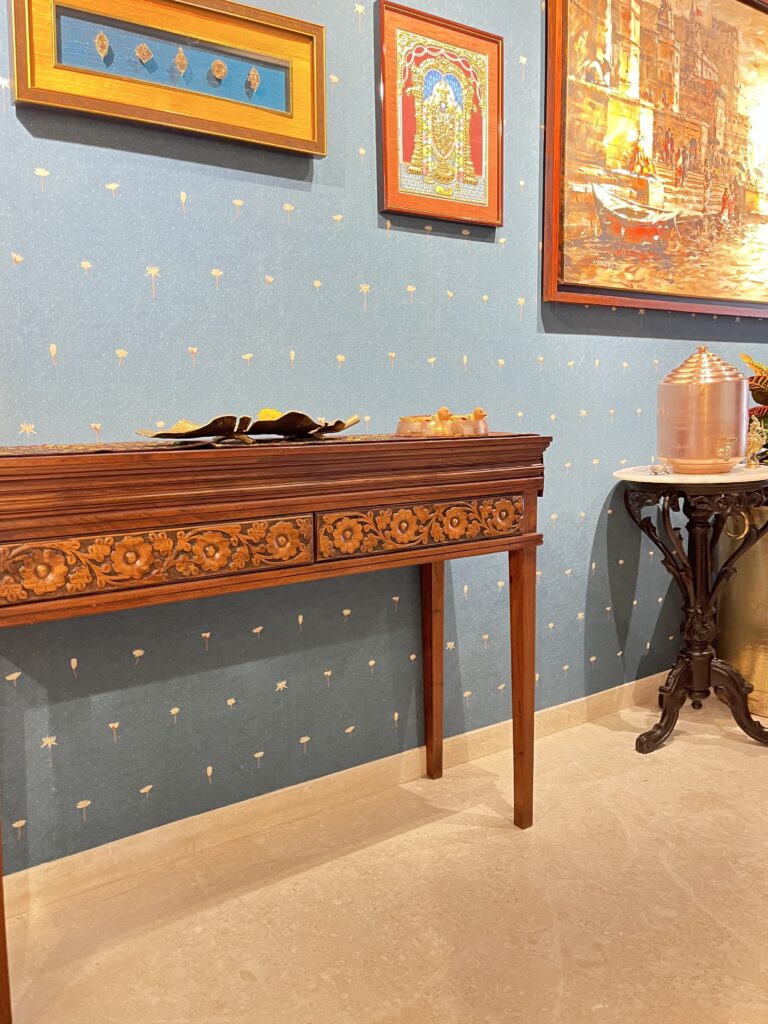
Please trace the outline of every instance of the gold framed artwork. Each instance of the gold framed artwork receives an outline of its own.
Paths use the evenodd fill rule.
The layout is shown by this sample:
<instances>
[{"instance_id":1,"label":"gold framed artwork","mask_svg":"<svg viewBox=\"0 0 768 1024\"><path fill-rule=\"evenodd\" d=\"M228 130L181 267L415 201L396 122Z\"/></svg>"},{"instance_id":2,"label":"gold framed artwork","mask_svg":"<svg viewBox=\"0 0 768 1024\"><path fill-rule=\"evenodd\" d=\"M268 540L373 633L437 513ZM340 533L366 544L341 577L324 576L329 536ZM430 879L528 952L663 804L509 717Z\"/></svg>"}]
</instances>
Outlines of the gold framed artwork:
<instances>
[{"instance_id":1,"label":"gold framed artwork","mask_svg":"<svg viewBox=\"0 0 768 1024\"><path fill-rule=\"evenodd\" d=\"M503 42L502 37L385 0L380 2L383 193L381 211L493 226L502 225L503 165Z\"/></svg>"},{"instance_id":2,"label":"gold framed artwork","mask_svg":"<svg viewBox=\"0 0 768 1024\"><path fill-rule=\"evenodd\" d=\"M97 114L318 155L326 154L324 27L224 0L12 0L15 55L15 102Z\"/></svg>"}]
</instances>

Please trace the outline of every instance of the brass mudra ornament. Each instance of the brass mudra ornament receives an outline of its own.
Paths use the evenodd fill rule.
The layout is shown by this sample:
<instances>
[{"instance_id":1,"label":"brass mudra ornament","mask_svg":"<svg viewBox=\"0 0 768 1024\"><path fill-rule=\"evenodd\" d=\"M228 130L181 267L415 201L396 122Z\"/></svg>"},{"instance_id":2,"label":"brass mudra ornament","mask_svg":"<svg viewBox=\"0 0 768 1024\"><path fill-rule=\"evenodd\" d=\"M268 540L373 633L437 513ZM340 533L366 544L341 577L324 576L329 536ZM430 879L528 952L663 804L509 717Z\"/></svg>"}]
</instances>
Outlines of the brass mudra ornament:
<instances>
[{"instance_id":1,"label":"brass mudra ornament","mask_svg":"<svg viewBox=\"0 0 768 1024\"><path fill-rule=\"evenodd\" d=\"M180 76L183 76L190 65L182 47L179 48L173 63L178 71Z\"/></svg>"},{"instance_id":2,"label":"brass mudra ornament","mask_svg":"<svg viewBox=\"0 0 768 1024\"><path fill-rule=\"evenodd\" d=\"M225 79L228 73L228 68L225 62L219 58L213 61L210 67L210 72L216 81L221 82Z\"/></svg>"},{"instance_id":3,"label":"brass mudra ornament","mask_svg":"<svg viewBox=\"0 0 768 1024\"><path fill-rule=\"evenodd\" d=\"M246 80L247 89L252 93L258 90L260 83L260 75L258 70L256 67L252 67L249 71Z\"/></svg>"},{"instance_id":4,"label":"brass mudra ornament","mask_svg":"<svg viewBox=\"0 0 768 1024\"><path fill-rule=\"evenodd\" d=\"M109 39L103 31L100 31L93 41L98 54L101 59L104 60L108 53L110 48Z\"/></svg>"},{"instance_id":5,"label":"brass mudra ornament","mask_svg":"<svg viewBox=\"0 0 768 1024\"><path fill-rule=\"evenodd\" d=\"M135 50L135 55L144 66L154 57L152 51L146 43L143 42L137 46Z\"/></svg>"}]
</instances>

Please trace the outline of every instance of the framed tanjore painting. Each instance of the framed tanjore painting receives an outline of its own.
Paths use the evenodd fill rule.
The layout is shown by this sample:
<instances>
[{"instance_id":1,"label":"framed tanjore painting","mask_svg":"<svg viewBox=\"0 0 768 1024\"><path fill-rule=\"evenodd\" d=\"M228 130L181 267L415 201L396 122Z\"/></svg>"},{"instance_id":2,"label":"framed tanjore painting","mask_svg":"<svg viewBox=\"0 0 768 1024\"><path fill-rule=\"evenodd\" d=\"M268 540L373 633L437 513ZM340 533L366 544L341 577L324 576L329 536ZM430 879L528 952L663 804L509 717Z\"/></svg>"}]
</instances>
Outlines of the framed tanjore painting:
<instances>
[{"instance_id":1,"label":"framed tanjore painting","mask_svg":"<svg viewBox=\"0 0 768 1024\"><path fill-rule=\"evenodd\" d=\"M111 116L319 155L326 154L324 27L225 0L11 0L14 23L15 101Z\"/></svg>"},{"instance_id":2,"label":"framed tanjore painting","mask_svg":"<svg viewBox=\"0 0 768 1024\"><path fill-rule=\"evenodd\" d=\"M756 316L768 316L768 0L548 0L547 101L543 294L544 300Z\"/></svg>"},{"instance_id":3,"label":"framed tanjore painting","mask_svg":"<svg viewBox=\"0 0 768 1024\"><path fill-rule=\"evenodd\" d=\"M503 122L502 103L503 41L501 37L389 2L380 0L381 89L382 109L382 212L413 214L433 218L495 226L502 225L502 160Z\"/></svg>"}]
</instances>

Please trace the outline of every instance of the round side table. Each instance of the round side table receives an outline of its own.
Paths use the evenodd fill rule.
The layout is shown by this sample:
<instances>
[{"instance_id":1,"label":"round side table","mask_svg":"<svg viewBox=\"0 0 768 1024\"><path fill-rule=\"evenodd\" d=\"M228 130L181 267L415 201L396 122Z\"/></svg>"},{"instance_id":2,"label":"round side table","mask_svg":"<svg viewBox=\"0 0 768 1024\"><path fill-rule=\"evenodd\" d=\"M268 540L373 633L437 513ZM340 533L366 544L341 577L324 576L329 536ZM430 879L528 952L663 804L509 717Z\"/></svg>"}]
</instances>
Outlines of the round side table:
<instances>
[{"instance_id":1,"label":"round side table","mask_svg":"<svg viewBox=\"0 0 768 1024\"><path fill-rule=\"evenodd\" d=\"M768 505L768 467L749 468L737 467L731 473L710 475L652 474L647 466L616 471L613 476L626 483L625 504L632 519L662 552L662 563L680 588L683 597L682 646L672 669L659 691L660 721L636 740L636 751L647 754L659 747L673 731L686 698L699 710L712 689L728 706L737 724L750 737L768 746L768 730L750 715L746 699L753 688L731 664L717 658L713 644L716 634L716 602L720 590L735 573L737 560L768 531L768 523L760 527L750 524L748 510ZM717 544L729 520L738 527L734 532L740 544L721 565L717 565ZM681 530L672 524L671 512L682 512L686 520L687 546ZM644 515L644 509L660 508L660 516Z\"/></svg>"}]
</instances>

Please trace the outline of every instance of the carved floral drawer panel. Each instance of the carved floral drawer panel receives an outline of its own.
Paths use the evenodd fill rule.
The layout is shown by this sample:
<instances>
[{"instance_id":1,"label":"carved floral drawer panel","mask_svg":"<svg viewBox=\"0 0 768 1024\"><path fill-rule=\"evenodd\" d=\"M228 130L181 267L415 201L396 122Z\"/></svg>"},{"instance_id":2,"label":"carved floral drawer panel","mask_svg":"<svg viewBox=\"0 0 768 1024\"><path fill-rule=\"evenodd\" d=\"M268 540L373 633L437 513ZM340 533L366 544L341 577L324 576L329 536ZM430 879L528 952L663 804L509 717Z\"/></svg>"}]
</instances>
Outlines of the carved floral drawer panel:
<instances>
[{"instance_id":1,"label":"carved floral drawer panel","mask_svg":"<svg viewBox=\"0 0 768 1024\"><path fill-rule=\"evenodd\" d=\"M79 537L0 546L0 605L54 598L112 589L125 589L155 583L167 583L246 572L271 570L298 564L312 563L314 559L312 517L308 515L217 524L209 526L122 533L106 536Z\"/></svg>"},{"instance_id":2,"label":"carved floral drawer panel","mask_svg":"<svg viewBox=\"0 0 768 1024\"><path fill-rule=\"evenodd\" d=\"M422 547L437 547L488 539L501 539L523 534L524 500L520 494L467 500L384 507L361 510L322 513L317 515L317 560L344 559Z\"/></svg>"}]
</instances>

